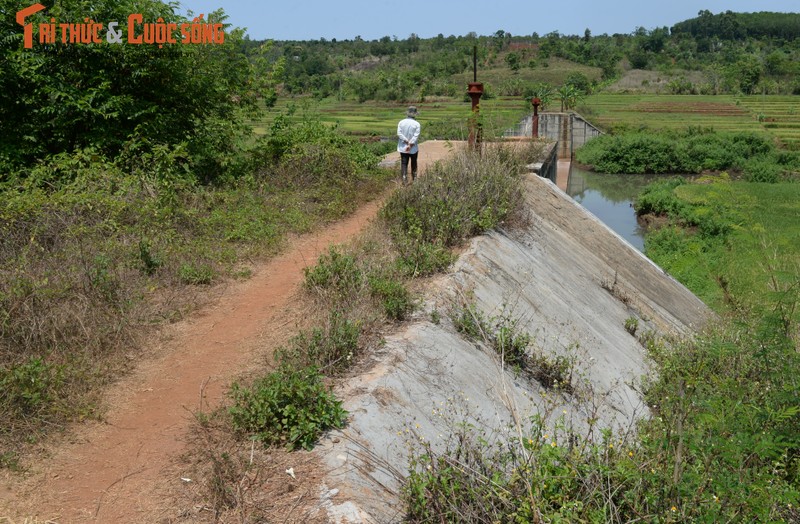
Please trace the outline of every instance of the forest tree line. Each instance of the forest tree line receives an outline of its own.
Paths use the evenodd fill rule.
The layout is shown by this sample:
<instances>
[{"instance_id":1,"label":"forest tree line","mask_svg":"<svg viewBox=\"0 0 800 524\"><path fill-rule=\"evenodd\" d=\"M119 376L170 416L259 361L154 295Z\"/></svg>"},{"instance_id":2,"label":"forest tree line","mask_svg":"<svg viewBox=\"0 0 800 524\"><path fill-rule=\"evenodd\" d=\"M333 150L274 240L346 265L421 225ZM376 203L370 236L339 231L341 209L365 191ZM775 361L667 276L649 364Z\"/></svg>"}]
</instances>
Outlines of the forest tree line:
<instances>
[{"instance_id":1,"label":"forest tree line","mask_svg":"<svg viewBox=\"0 0 800 524\"><path fill-rule=\"evenodd\" d=\"M506 70L510 75L526 76L548 68L553 57L597 68L600 72L594 84L613 81L630 69L654 70L669 73L688 71L703 71L706 83L696 86L676 86L682 94L700 93L707 94L800 94L800 39L800 13L734 13L729 11L715 15L704 9L694 18L669 27L637 28L629 34L593 35L588 27L582 35L545 34L513 35L501 29L487 37L472 33L460 36L440 34L432 38L386 36L370 41L363 38L275 42L268 57L281 65L280 85L284 95L310 94L320 98L335 96L341 99L394 101L420 99L430 96L460 96L463 91L462 76L471 71L473 46L477 46L480 70ZM261 42L246 40L245 45L257 50Z\"/></svg>"}]
</instances>

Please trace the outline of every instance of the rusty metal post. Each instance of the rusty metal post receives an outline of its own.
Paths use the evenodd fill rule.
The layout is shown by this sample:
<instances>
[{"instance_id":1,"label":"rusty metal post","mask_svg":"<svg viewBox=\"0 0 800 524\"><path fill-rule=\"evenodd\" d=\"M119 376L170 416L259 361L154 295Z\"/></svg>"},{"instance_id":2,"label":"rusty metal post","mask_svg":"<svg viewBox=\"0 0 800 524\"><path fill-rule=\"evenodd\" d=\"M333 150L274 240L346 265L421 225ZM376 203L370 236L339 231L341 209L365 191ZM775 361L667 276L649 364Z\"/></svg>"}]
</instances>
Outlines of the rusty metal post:
<instances>
[{"instance_id":1,"label":"rusty metal post","mask_svg":"<svg viewBox=\"0 0 800 524\"><path fill-rule=\"evenodd\" d=\"M470 119L470 130L468 142L471 149L479 149L482 139L482 133L481 124L479 120L480 112L480 98L484 92L482 83L476 82L468 83L468 90L467 92L470 97L472 105L472 115Z\"/></svg>"},{"instance_id":2,"label":"rusty metal post","mask_svg":"<svg viewBox=\"0 0 800 524\"><path fill-rule=\"evenodd\" d=\"M533 106L532 129L532 138L538 138L539 134L539 129L538 131L539 123L539 117L538 110L541 103L540 98L536 97L531 100Z\"/></svg>"}]
</instances>

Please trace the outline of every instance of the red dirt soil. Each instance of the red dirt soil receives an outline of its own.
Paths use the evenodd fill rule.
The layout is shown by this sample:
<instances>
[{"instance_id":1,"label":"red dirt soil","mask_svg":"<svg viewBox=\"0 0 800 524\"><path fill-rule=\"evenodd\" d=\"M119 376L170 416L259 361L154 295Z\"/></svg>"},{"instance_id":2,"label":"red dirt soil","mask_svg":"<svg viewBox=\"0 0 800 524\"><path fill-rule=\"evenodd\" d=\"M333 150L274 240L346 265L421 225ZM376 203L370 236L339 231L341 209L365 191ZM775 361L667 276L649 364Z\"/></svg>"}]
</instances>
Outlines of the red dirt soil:
<instances>
[{"instance_id":1,"label":"red dirt soil","mask_svg":"<svg viewBox=\"0 0 800 524\"><path fill-rule=\"evenodd\" d=\"M194 411L201 407L216 408L224 398L228 385L242 372L262 363L280 339L275 330L290 331L294 328L274 324L291 307L303 278L303 268L315 262L330 244L344 242L356 235L376 216L381 203L377 201L363 206L347 219L327 226L320 231L293 239L284 253L260 264L249 281L231 284L219 299L185 320L164 328L159 336L154 337L151 350L155 357L141 363L134 372L113 386L108 395L109 409L104 422L83 424L71 433L69 441L58 445L51 456L43 457L26 478L9 477L0 488L0 522L55 522L61 524L80 522L137 523L164 521L163 505L170 485L180 481L169 468L186 449L185 439ZM420 146L420 170L449 154L451 147L449 142L429 141Z\"/></svg>"}]
</instances>

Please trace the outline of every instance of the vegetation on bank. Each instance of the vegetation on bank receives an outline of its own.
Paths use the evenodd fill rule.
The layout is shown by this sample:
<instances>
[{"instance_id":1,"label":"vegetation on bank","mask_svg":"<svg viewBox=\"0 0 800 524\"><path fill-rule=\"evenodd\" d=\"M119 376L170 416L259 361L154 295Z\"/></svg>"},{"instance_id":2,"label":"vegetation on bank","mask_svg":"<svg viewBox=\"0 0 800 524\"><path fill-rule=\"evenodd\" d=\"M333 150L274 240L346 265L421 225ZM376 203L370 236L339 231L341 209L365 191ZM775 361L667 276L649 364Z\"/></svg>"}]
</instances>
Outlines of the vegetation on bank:
<instances>
[{"instance_id":1,"label":"vegetation on bank","mask_svg":"<svg viewBox=\"0 0 800 524\"><path fill-rule=\"evenodd\" d=\"M248 277L251 257L269 255L280 249L287 233L305 232L319 224L341 217L381 191L394 173L375 169L379 158L365 146L315 121L276 126L265 139L245 153L254 167L250 176L228 183L205 187L184 176L176 153L164 151L161 156L144 158L132 174L119 161L83 152L55 157L36 166L25 181L5 187L0 195L0 375L4 393L1 399L3 453L10 453L19 437L35 442L40 434L73 419L97 415L97 389L130 364L146 326L176 319L202 301L206 286L227 278Z\"/></svg>"},{"instance_id":2,"label":"vegetation on bank","mask_svg":"<svg viewBox=\"0 0 800 524\"><path fill-rule=\"evenodd\" d=\"M228 457L238 473L232 478L240 478L254 467L250 445L224 445L226 435L248 436L269 445L283 445L290 449L309 448L329 429L340 427L345 421L340 405L320 383L327 384L358 369L380 343L382 334L409 317L418 305L412 290L418 285L414 278L444 271L454 259L451 250L472 236L495 227L511 227L525 223L521 212L521 179L514 173L522 173L522 166L541 156L541 144L525 146L486 144L482 155L468 151L455 151L450 158L431 167L414 185L396 190L380 211L380 220L349 245L333 247L319 258L316 265L306 270L304 288L314 319L311 327L302 331L275 353L276 368L253 379L243 379L234 385L230 407L210 415L198 414L198 432L204 436L203 461L196 466L209 493L219 486L220 472L214 468L223 456ZM236 497L217 497L221 501L230 501L214 509L220 512L256 511L259 504ZM287 397L287 390L300 393L293 401ZM313 389L320 394L318 401L306 393ZM227 484L230 493L235 493L235 485ZM287 370L294 370L287 379Z\"/></svg>"},{"instance_id":3,"label":"vegetation on bank","mask_svg":"<svg viewBox=\"0 0 800 524\"><path fill-rule=\"evenodd\" d=\"M799 184L791 182L733 182L726 174L701 177L696 184L675 178L651 186L637 201L637 212L668 217L669 224L650 233L645 244L648 255L722 314L718 323L689 341L660 340L645 332L637 335L654 363L654 373L640 384L651 415L638 423L635 432L620 433L597 427L590 414L584 422L590 430L578 430L559 414L559 399L546 400L536 416L498 436L478 422L455 424L444 450L427 444L417 445L404 491L409 522L454 521L477 522L766 522L796 522L800 517L800 430L796 397L800 372L800 268L797 264L800 226ZM737 148L730 137L715 137L723 147ZM770 143L759 137L755 144ZM625 324L635 334L636 326Z\"/></svg>"},{"instance_id":4,"label":"vegetation on bank","mask_svg":"<svg viewBox=\"0 0 800 524\"><path fill-rule=\"evenodd\" d=\"M17 467L20 451L70 422L100 415L100 390L138 359L141 339L152 326L177 319L203 302L209 285L227 278L248 277L251 258L276 253L288 233L302 232L342 216L382 191L393 173L375 167L386 148L359 142L312 118L291 121L278 117L258 140L244 120L265 87L261 69L241 53L242 32L226 26L225 44L210 46L35 45L31 50L22 47L22 31L12 18L0 20L0 51L4 66L0 106L5 116L0 123L0 416L0 466ZM85 12L83 3L62 2L45 12L60 19L126 19L130 11L181 22L173 7L150 1L136 4L101 2L96 13ZM225 21L223 12L210 14L212 21Z\"/></svg>"},{"instance_id":5,"label":"vegetation on bank","mask_svg":"<svg viewBox=\"0 0 800 524\"><path fill-rule=\"evenodd\" d=\"M690 128L680 131L640 132L632 131L601 135L576 151L576 160L602 173L617 174L696 174L706 171L734 170L742 173L746 180L757 182L775 182L800 172L800 153L780 150L767 135L747 132L729 133L715 132L711 129Z\"/></svg>"}]
</instances>

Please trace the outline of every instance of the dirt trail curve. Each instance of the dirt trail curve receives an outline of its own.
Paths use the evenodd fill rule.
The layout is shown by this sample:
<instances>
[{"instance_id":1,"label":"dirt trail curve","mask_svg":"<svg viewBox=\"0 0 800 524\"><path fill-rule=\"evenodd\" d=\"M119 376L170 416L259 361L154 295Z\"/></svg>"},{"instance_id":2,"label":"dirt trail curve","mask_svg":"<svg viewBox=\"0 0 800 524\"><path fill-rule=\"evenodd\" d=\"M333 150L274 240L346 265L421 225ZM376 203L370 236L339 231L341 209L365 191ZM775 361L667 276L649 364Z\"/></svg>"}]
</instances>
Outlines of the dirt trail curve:
<instances>
[{"instance_id":1,"label":"dirt trail curve","mask_svg":"<svg viewBox=\"0 0 800 524\"><path fill-rule=\"evenodd\" d=\"M25 480L11 479L0 490L0 523L4 516L13 523L31 517L60 524L83 522L131 523L150 522L162 501L164 489L177 479L166 475L167 468L185 449L184 439L193 411L200 406L201 391L204 403L213 408L223 399L226 387L236 375L261 358L276 329L275 322L292 305L296 291L303 278L302 268L314 262L330 244L344 242L359 232L376 214L381 202L373 202L363 206L350 217L292 241L284 253L261 264L248 281L231 285L218 300L182 321L166 328L160 337L153 337L157 356L143 363L110 391L110 409L104 423L88 424L78 429L72 438L39 464L35 473ZM420 147L420 169L446 156L452 149L446 141L428 141Z\"/></svg>"}]
</instances>

